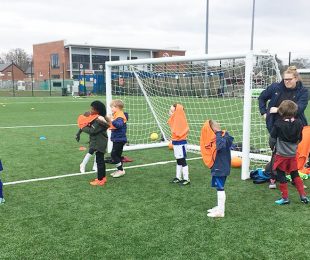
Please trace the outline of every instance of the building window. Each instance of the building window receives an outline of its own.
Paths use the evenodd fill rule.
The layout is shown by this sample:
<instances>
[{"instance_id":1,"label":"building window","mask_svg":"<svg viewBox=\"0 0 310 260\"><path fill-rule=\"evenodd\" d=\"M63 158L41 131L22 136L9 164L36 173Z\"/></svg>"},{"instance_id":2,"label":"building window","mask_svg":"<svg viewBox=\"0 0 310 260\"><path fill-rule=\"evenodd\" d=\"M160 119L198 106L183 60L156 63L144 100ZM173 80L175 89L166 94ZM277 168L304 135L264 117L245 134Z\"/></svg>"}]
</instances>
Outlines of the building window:
<instances>
[{"instance_id":1,"label":"building window","mask_svg":"<svg viewBox=\"0 0 310 260\"><path fill-rule=\"evenodd\" d=\"M135 60L139 58L137 57L133 57L132 55L131 60ZM127 60L130 60L130 58L131 57L127 56Z\"/></svg>"},{"instance_id":2,"label":"building window","mask_svg":"<svg viewBox=\"0 0 310 260\"><path fill-rule=\"evenodd\" d=\"M109 56L99 55L92 55L93 69L94 70L101 70L105 67L105 62L108 61L109 61ZM102 66L102 68L100 69L100 66Z\"/></svg>"},{"instance_id":3,"label":"building window","mask_svg":"<svg viewBox=\"0 0 310 260\"><path fill-rule=\"evenodd\" d=\"M120 60L120 57L118 56L111 56L111 61L116 61Z\"/></svg>"},{"instance_id":4,"label":"building window","mask_svg":"<svg viewBox=\"0 0 310 260\"><path fill-rule=\"evenodd\" d=\"M51 75L51 78L54 79L60 79L60 75Z\"/></svg>"},{"instance_id":5,"label":"building window","mask_svg":"<svg viewBox=\"0 0 310 260\"><path fill-rule=\"evenodd\" d=\"M51 58L50 62L51 66L52 69L59 68L59 55L57 54L51 54Z\"/></svg>"},{"instance_id":6,"label":"building window","mask_svg":"<svg viewBox=\"0 0 310 260\"><path fill-rule=\"evenodd\" d=\"M11 72L7 72L7 76L10 77L12 76L12 73Z\"/></svg>"},{"instance_id":7,"label":"building window","mask_svg":"<svg viewBox=\"0 0 310 260\"><path fill-rule=\"evenodd\" d=\"M89 69L90 67L90 57L89 55L77 54L72 54L72 65L73 69L75 69L79 70L80 68L80 64L84 65L83 66L83 69Z\"/></svg>"},{"instance_id":8,"label":"building window","mask_svg":"<svg viewBox=\"0 0 310 260\"><path fill-rule=\"evenodd\" d=\"M60 82L53 82L53 87L61 87L62 85L62 83Z\"/></svg>"}]
</instances>

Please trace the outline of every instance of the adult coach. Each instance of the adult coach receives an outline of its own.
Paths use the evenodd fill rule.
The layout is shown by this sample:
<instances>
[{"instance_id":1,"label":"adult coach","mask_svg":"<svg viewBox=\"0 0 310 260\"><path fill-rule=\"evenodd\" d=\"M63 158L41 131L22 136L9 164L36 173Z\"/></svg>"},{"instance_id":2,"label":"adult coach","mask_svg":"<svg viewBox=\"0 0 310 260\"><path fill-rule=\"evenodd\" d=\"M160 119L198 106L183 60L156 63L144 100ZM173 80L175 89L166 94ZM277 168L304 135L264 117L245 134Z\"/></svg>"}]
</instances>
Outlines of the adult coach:
<instances>
[{"instance_id":1,"label":"adult coach","mask_svg":"<svg viewBox=\"0 0 310 260\"><path fill-rule=\"evenodd\" d=\"M303 85L300 77L295 66L290 66L283 74L283 80L279 83L273 83L264 90L260 95L258 99L259 103L259 109L261 114L266 120L266 126L269 132L270 133L275 121L280 117L278 114L278 108L283 100L290 100L295 102L298 106L297 116L302 122L303 126L308 125L306 117L304 112L308 104L308 91ZM267 106L267 101L269 102Z\"/></svg>"},{"instance_id":2,"label":"adult coach","mask_svg":"<svg viewBox=\"0 0 310 260\"><path fill-rule=\"evenodd\" d=\"M259 101L259 108L261 115L265 117L267 130L270 133L276 120L280 118L278 112L278 108L282 101L287 100L293 101L298 105L298 109L296 117L300 119L304 127L308 124L304 112L308 104L308 91L303 85L300 77L295 66L290 66L283 74L283 80L279 83L273 83L264 90L260 95L258 99ZM269 187L271 190L276 188L275 180L275 176L272 170L270 168L271 176ZM266 165L266 168L272 167L273 163L273 155L271 161L271 162ZM267 106L268 100L269 102Z\"/></svg>"}]
</instances>

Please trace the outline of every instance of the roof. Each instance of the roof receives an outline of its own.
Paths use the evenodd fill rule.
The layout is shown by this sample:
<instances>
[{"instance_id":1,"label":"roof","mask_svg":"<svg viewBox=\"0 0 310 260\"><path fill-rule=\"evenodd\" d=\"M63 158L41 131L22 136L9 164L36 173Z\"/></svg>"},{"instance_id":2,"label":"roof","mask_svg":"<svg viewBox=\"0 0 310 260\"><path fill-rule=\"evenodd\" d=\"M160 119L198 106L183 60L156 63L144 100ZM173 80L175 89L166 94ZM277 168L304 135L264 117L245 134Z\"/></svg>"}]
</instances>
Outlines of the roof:
<instances>
[{"instance_id":1,"label":"roof","mask_svg":"<svg viewBox=\"0 0 310 260\"><path fill-rule=\"evenodd\" d=\"M185 50L183 50L175 48L160 48L162 49L154 48L146 48L140 47L142 48L137 47L119 46L113 46L97 45L79 44L73 44L69 43L71 44L67 44L63 47L67 48L71 47L86 48L90 48L109 49L113 49L124 50L128 50L147 51L176 51L185 52Z\"/></svg>"},{"instance_id":2,"label":"roof","mask_svg":"<svg viewBox=\"0 0 310 260\"><path fill-rule=\"evenodd\" d=\"M302 74L305 73L310 73L310 69L298 69L297 71Z\"/></svg>"},{"instance_id":3,"label":"roof","mask_svg":"<svg viewBox=\"0 0 310 260\"><path fill-rule=\"evenodd\" d=\"M3 71L4 70L12 64L13 63L2 63L4 64L0 64L0 71Z\"/></svg>"}]
</instances>

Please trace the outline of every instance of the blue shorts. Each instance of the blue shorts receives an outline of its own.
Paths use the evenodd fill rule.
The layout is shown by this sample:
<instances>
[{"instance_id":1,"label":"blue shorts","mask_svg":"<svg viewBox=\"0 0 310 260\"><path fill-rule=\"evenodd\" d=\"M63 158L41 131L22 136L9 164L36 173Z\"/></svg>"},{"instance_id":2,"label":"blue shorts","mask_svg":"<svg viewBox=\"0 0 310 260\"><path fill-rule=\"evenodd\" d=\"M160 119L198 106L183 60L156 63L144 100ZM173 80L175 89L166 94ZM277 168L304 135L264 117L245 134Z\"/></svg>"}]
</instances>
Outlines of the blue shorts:
<instances>
[{"instance_id":1,"label":"blue shorts","mask_svg":"<svg viewBox=\"0 0 310 260\"><path fill-rule=\"evenodd\" d=\"M216 189L220 191L223 190L224 190L224 188L227 176L222 176L216 177L218 176L213 176L211 182L211 186L216 188Z\"/></svg>"}]
</instances>

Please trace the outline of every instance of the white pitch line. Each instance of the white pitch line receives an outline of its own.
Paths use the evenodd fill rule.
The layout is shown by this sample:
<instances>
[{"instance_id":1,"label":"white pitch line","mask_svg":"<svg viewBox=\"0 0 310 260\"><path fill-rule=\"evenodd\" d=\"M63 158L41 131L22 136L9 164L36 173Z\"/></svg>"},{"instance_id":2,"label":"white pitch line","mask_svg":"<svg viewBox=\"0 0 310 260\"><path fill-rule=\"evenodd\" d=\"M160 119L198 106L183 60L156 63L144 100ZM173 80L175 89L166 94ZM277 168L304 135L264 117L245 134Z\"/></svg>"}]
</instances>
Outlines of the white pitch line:
<instances>
[{"instance_id":1,"label":"white pitch line","mask_svg":"<svg viewBox=\"0 0 310 260\"><path fill-rule=\"evenodd\" d=\"M79 173L66 174L64 175L54 176L41 178L37 178L24 180L9 182L4 183L2 184L6 186L10 185L13 185L25 183L33 182L50 180L63 178L77 176L90 174L95 172L93 171L89 171L91 172ZM124 169L132 169L136 168L149 167L157 165L163 165L177 162L174 160L170 160L172 161L164 161L146 164L129 166L128 167L124 167ZM186 160L188 161L200 159L203 157L196 157L194 158L190 158ZM116 170L113 168L105 170L107 171L107 172Z\"/></svg>"},{"instance_id":2,"label":"white pitch line","mask_svg":"<svg viewBox=\"0 0 310 260\"><path fill-rule=\"evenodd\" d=\"M64 127L73 126L77 126L77 124L64 124L62 125L42 125L26 126L0 126L0 129L10 129L25 128L35 128L50 127Z\"/></svg>"}]
</instances>

